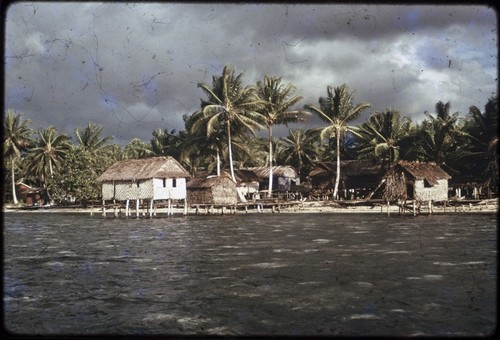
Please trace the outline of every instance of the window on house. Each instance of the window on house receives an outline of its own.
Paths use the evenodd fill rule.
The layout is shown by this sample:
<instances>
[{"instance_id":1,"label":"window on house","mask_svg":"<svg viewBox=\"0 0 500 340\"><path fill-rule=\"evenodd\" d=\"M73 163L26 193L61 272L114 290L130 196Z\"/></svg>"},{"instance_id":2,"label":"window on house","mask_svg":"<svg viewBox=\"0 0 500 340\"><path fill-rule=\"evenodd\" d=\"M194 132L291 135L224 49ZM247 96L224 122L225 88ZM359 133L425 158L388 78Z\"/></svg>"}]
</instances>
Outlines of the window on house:
<instances>
[{"instance_id":1,"label":"window on house","mask_svg":"<svg viewBox=\"0 0 500 340\"><path fill-rule=\"evenodd\" d=\"M140 185L139 182L136 182L137 187L141 186Z\"/></svg>"},{"instance_id":2,"label":"window on house","mask_svg":"<svg viewBox=\"0 0 500 340\"><path fill-rule=\"evenodd\" d=\"M175 188L177 183L176 184L176 179L174 179L176 178L172 179L172 187Z\"/></svg>"},{"instance_id":3,"label":"window on house","mask_svg":"<svg viewBox=\"0 0 500 340\"><path fill-rule=\"evenodd\" d=\"M166 180L167 179L163 178L163 186L165 189L166 185Z\"/></svg>"}]
</instances>

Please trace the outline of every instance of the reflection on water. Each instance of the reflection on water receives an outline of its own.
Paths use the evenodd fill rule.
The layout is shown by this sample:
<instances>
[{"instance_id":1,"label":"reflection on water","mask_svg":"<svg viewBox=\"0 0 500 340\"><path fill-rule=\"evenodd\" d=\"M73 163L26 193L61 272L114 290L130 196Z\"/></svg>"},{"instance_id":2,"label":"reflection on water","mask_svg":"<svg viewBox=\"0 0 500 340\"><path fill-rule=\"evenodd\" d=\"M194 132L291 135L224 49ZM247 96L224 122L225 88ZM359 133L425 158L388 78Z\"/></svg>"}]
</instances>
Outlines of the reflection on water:
<instances>
[{"instance_id":1,"label":"reflection on water","mask_svg":"<svg viewBox=\"0 0 500 340\"><path fill-rule=\"evenodd\" d=\"M4 219L4 326L11 332L29 334L173 334L268 335L398 335L481 335L491 333L496 325L496 215L444 215L409 217L387 217L378 215L304 214L261 214L214 216L196 216L150 219L107 219L80 214L6 213Z\"/></svg>"}]
</instances>

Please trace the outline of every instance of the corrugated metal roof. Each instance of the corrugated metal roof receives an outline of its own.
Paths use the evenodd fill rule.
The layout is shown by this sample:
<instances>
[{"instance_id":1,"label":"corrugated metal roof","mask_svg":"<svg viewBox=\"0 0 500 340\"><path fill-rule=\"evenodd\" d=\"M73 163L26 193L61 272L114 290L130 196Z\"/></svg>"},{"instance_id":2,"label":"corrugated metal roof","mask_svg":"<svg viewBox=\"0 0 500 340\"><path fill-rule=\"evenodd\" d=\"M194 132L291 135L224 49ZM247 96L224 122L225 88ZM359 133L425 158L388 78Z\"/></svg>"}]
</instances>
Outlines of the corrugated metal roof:
<instances>
[{"instance_id":1,"label":"corrugated metal roof","mask_svg":"<svg viewBox=\"0 0 500 340\"><path fill-rule=\"evenodd\" d=\"M180 163L170 156L158 157L139 159L122 160L115 163L106 170L98 179L99 182L110 181L130 180L134 181L155 178L189 178L190 176L188 172L184 169Z\"/></svg>"}]
</instances>

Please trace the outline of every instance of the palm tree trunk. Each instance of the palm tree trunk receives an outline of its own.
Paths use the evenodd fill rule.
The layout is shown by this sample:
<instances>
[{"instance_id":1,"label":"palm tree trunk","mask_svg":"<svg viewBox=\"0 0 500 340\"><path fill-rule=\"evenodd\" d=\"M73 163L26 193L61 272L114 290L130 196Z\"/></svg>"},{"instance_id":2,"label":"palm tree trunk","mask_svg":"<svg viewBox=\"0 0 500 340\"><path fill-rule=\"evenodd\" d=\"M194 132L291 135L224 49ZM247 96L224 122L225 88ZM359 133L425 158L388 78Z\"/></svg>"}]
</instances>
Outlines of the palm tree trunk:
<instances>
[{"instance_id":1,"label":"palm tree trunk","mask_svg":"<svg viewBox=\"0 0 500 340\"><path fill-rule=\"evenodd\" d=\"M335 200L337 198L338 190L340 179L340 132L338 128L336 131L337 151L337 162L336 177L334 189L333 198Z\"/></svg>"},{"instance_id":2,"label":"palm tree trunk","mask_svg":"<svg viewBox=\"0 0 500 340\"><path fill-rule=\"evenodd\" d=\"M231 179L236 183L236 179L235 178L233 164L232 153L232 149L231 144L232 144L231 140L230 127L230 123L228 119L227 124L228 142L228 146L229 162L231 175Z\"/></svg>"},{"instance_id":3,"label":"palm tree trunk","mask_svg":"<svg viewBox=\"0 0 500 340\"><path fill-rule=\"evenodd\" d=\"M220 176L220 157L219 148L217 147L216 157L217 167L217 176Z\"/></svg>"},{"instance_id":4,"label":"palm tree trunk","mask_svg":"<svg viewBox=\"0 0 500 340\"><path fill-rule=\"evenodd\" d=\"M13 157L11 161L11 171L12 187L13 204L18 204L17 195L16 195L15 176L15 158Z\"/></svg>"},{"instance_id":5,"label":"palm tree trunk","mask_svg":"<svg viewBox=\"0 0 500 340\"><path fill-rule=\"evenodd\" d=\"M273 157L272 138L272 128L273 127L269 126L269 182L268 193L268 197L272 197L273 179L273 165L272 161Z\"/></svg>"}]
</instances>

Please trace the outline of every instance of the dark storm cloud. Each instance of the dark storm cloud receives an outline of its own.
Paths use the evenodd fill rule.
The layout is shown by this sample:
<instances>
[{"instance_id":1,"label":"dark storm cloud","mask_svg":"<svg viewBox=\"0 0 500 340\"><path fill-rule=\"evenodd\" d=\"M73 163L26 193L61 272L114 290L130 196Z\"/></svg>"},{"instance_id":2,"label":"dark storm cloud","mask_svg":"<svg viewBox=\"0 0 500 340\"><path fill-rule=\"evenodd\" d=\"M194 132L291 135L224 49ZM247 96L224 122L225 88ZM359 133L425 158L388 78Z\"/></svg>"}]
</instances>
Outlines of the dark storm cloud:
<instances>
[{"instance_id":1,"label":"dark storm cloud","mask_svg":"<svg viewBox=\"0 0 500 340\"><path fill-rule=\"evenodd\" d=\"M316 104L319 97L326 94L326 86L346 84L356 92L355 101L373 104L366 114L392 107L417 119L426 111L433 112L436 101L451 101L453 110L466 114L471 104L482 108L490 96L496 92L497 72L496 12L486 6L413 6L264 4L112 3L21 3L11 5L7 13L5 45L5 107L14 109L32 120L34 127L53 125L72 136L75 127L83 127L90 121L103 125L106 133L114 135L116 142L126 144L134 137L148 141L156 128L183 129L182 116L198 109L202 93L197 86L198 82L210 83L213 75L219 75L224 65L233 65L237 72L243 72L246 84L253 84L266 74L280 76L296 85L298 94L304 97L299 107L307 103Z\"/></svg>"}]
</instances>

